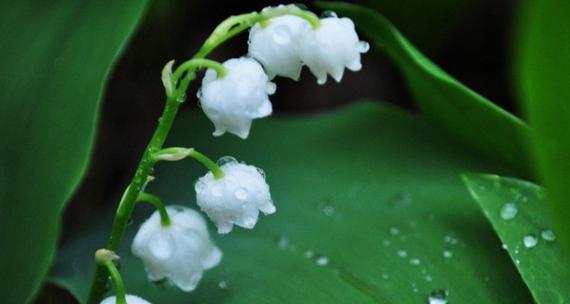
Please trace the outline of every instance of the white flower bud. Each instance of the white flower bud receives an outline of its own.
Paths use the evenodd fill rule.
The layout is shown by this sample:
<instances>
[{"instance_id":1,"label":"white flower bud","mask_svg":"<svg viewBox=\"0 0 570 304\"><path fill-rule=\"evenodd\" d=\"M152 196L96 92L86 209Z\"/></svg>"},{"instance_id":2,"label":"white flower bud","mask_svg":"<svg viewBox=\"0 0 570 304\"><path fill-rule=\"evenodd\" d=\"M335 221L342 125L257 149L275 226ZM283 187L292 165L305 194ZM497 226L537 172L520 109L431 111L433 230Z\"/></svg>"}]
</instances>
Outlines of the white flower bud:
<instances>
[{"instance_id":1,"label":"white flower bud","mask_svg":"<svg viewBox=\"0 0 570 304\"><path fill-rule=\"evenodd\" d=\"M151 303L137 296L131 295L126 295L126 300L127 304L151 304ZM100 304L116 304L116 297L114 296L110 296L103 300Z\"/></svg>"},{"instance_id":2,"label":"white flower bud","mask_svg":"<svg viewBox=\"0 0 570 304\"><path fill-rule=\"evenodd\" d=\"M357 71L361 69L360 54L368 51L369 47L368 42L360 41L356 32L354 24L351 19L334 17L325 18L320 20L320 25L316 30L309 26L305 26L304 34L300 35L299 48L299 56L315 76L319 84L325 84L327 77L327 72L338 82L342 79L345 67L353 71Z\"/></svg>"},{"instance_id":3,"label":"white flower bud","mask_svg":"<svg viewBox=\"0 0 570 304\"><path fill-rule=\"evenodd\" d=\"M269 19L265 27L258 23L251 28L249 36L249 55L253 57L262 63L270 79L277 75L295 80L299 79L302 66L302 62L299 56L297 46L299 35L304 29L305 26L310 26L308 22L300 17L292 15L285 15Z\"/></svg>"},{"instance_id":4,"label":"white flower bud","mask_svg":"<svg viewBox=\"0 0 570 304\"><path fill-rule=\"evenodd\" d=\"M168 206L166 209L171 221L170 226L162 226L158 210L142 224L133 241L131 249L134 255L142 259L146 269L149 280L154 281L169 279L182 290L188 292L194 290L203 275L203 271L212 268L220 262L222 255L221 251L211 241L204 218L195 210L180 206Z\"/></svg>"},{"instance_id":5,"label":"white flower bud","mask_svg":"<svg viewBox=\"0 0 570 304\"><path fill-rule=\"evenodd\" d=\"M276 210L271 197L268 184L266 183L264 173L259 169L253 166L239 163L233 159L220 167L224 173L224 177L216 180L211 172L209 172L198 180L195 187L197 198L197 203L200 207L218 227L218 233L224 234L229 232L233 229L233 225L237 225L251 230L257 222L259 210L265 214L273 214Z\"/></svg>"},{"instance_id":6,"label":"white flower bud","mask_svg":"<svg viewBox=\"0 0 570 304\"><path fill-rule=\"evenodd\" d=\"M244 57L235 59L230 59L222 64L228 69L225 77L218 78L215 71L209 69L203 78L201 90L198 95L202 109L215 126L214 136L220 136L227 131L244 139L248 137L252 119L266 117L272 113L272 105L268 96L274 93L276 89L275 84L269 81L261 65L255 59Z\"/></svg>"}]
</instances>

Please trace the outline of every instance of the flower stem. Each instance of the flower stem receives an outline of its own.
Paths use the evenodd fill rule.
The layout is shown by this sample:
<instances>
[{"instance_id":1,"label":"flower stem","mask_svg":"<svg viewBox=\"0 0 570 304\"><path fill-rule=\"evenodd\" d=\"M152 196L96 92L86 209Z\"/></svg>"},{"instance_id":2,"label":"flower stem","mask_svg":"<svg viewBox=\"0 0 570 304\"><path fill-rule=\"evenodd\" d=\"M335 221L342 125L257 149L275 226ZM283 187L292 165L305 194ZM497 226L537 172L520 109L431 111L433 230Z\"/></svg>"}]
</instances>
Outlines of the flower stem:
<instances>
[{"instance_id":1,"label":"flower stem","mask_svg":"<svg viewBox=\"0 0 570 304\"><path fill-rule=\"evenodd\" d=\"M213 161L209 158L203 154L193 149L189 154L189 156L197 160L209 169L212 173L215 179L220 179L224 177L224 173L218 165Z\"/></svg>"},{"instance_id":2,"label":"flower stem","mask_svg":"<svg viewBox=\"0 0 570 304\"><path fill-rule=\"evenodd\" d=\"M186 80L181 82L175 93L177 97L184 94L186 91L190 81L195 77L193 74L198 68L206 68L213 69L217 74L217 78L223 78L227 74L228 70L220 63L212 60L206 59L199 58L195 59L191 59L181 64L175 71L172 76L172 83L177 84L185 72L187 75Z\"/></svg>"},{"instance_id":3,"label":"flower stem","mask_svg":"<svg viewBox=\"0 0 570 304\"><path fill-rule=\"evenodd\" d=\"M137 199L144 186L151 171L155 163L152 157L153 153L161 149L172 126L175 117L179 107L180 103L172 97L168 97L167 101L158 125L142 157L134 177L131 182L121 200L114 219L111 235L106 249L116 251L121 240ZM88 304L98 304L106 291L107 271L104 267L98 264L95 271L95 275L89 295Z\"/></svg>"},{"instance_id":4,"label":"flower stem","mask_svg":"<svg viewBox=\"0 0 570 304\"><path fill-rule=\"evenodd\" d=\"M126 294L123 282L120 274L113 260L117 260L119 257L112 251L105 249L101 249L96 252L96 261L97 265L106 268L115 286L116 300L116 304L127 304L126 299Z\"/></svg>"},{"instance_id":5,"label":"flower stem","mask_svg":"<svg viewBox=\"0 0 570 304\"><path fill-rule=\"evenodd\" d=\"M152 204L159 212L162 226L167 227L165 226L170 226L171 222L171 220L167 212L165 204L162 201L159 197L148 193L142 192L141 192L138 197L136 201L137 202L148 202Z\"/></svg>"}]
</instances>

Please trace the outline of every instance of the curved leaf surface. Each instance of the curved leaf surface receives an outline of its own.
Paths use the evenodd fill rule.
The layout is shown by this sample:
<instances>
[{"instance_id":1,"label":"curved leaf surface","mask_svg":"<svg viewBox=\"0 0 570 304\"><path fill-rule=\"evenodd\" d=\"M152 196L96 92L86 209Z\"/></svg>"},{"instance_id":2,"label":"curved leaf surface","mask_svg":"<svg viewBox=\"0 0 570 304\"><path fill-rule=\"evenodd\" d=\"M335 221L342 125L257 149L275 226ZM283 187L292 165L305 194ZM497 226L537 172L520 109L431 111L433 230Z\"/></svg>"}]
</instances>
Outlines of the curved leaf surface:
<instances>
[{"instance_id":1,"label":"curved leaf surface","mask_svg":"<svg viewBox=\"0 0 570 304\"><path fill-rule=\"evenodd\" d=\"M59 231L59 220L64 205L77 186L85 170L93 140L99 103L110 68L142 14L146 2L137 0L119 1L85 1L64 0L60 1L5 1L0 4L0 68L0 136L3 142L0 146L0 247L2 251L0 269L7 280L0 286L3 302L20 304L29 301L40 285L51 263Z\"/></svg>"}]
</instances>

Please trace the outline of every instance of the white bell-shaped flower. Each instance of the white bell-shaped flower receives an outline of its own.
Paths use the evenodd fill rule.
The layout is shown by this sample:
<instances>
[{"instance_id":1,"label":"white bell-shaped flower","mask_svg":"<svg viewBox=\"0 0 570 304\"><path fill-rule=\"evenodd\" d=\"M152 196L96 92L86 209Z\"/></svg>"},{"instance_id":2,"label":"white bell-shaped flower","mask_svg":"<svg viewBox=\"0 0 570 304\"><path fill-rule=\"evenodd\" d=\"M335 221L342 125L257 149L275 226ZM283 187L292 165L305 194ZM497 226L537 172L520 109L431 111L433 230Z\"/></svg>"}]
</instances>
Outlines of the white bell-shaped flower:
<instances>
[{"instance_id":1,"label":"white bell-shaped flower","mask_svg":"<svg viewBox=\"0 0 570 304\"><path fill-rule=\"evenodd\" d=\"M126 295L126 300L127 304L151 304L151 303L137 296L131 295ZM110 296L103 300L100 304L115 304L117 303L116 298L115 296Z\"/></svg>"},{"instance_id":2,"label":"white bell-shaped flower","mask_svg":"<svg viewBox=\"0 0 570 304\"><path fill-rule=\"evenodd\" d=\"M299 48L299 53L300 57L317 79L318 84L325 84L328 73L338 82L342 79L345 67L353 71L357 71L362 68L360 54L368 51L369 47L368 43L364 41L360 41L355 29L354 23L348 18L339 18L335 16L331 16L320 20L320 25L316 30L309 26L305 26L304 34L300 35Z\"/></svg>"},{"instance_id":3,"label":"white bell-shaped flower","mask_svg":"<svg viewBox=\"0 0 570 304\"><path fill-rule=\"evenodd\" d=\"M206 222L199 212L189 208L180 206L168 206L166 209L171 221L169 226L162 226L159 212L157 211L142 224L133 241L131 249L134 255L142 259L146 269L148 277L151 281L158 281L167 278L182 290L188 292L194 290L202 276L204 271L217 265L222 257L221 251L214 245L209 236Z\"/></svg>"},{"instance_id":4,"label":"white bell-shaped flower","mask_svg":"<svg viewBox=\"0 0 570 304\"><path fill-rule=\"evenodd\" d=\"M237 225L251 230L257 222L259 210L265 214L273 214L276 210L270 195L269 186L266 182L264 173L259 169L253 166L238 162L232 158L225 158L226 162L220 167L224 174L223 178L215 179L211 172L209 172L198 180L195 186L197 198L197 203L200 207L218 227L218 233L224 234L229 232L233 229L233 225Z\"/></svg>"},{"instance_id":5,"label":"white bell-shaped flower","mask_svg":"<svg viewBox=\"0 0 570 304\"><path fill-rule=\"evenodd\" d=\"M215 71L209 69L203 78L201 90L198 95L202 109L215 126L214 136L220 136L227 131L236 135L243 139L249 136L252 119L266 117L272 113L272 105L268 96L274 93L276 89L275 83L270 82L261 65L254 58L242 57L228 60L222 64L227 68L227 73L223 78L218 78Z\"/></svg>"},{"instance_id":6,"label":"white bell-shaped flower","mask_svg":"<svg viewBox=\"0 0 570 304\"><path fill-rule=\"evenodd\" d=\"M302 62L298 52L297 46L299 38L299 34L304 30L305 26L310 26L306 20L300 17L292 15L284 15L267 20L268 24L263 26L258 23L251 28L249 36L249 55L253 57L262 63L270 79L277 75L295 80L299 79L302 66Z\"/></svg>"}]
</instances>

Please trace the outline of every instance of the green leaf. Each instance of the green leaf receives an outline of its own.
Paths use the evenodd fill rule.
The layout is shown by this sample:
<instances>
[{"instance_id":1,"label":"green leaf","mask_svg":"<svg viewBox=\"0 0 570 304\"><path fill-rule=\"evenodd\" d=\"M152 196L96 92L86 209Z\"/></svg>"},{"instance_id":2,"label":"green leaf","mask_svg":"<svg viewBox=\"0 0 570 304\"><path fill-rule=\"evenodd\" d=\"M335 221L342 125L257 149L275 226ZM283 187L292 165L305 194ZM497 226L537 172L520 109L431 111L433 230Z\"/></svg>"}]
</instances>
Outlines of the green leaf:
<instances>
[{"instance_id":1,"label":"green leaf","mask_svg":"<svg viewBox=\"0 0 570 304\"><path fill-rule=\"evenodd\" d=\"M538 171L542 174L543 183L549 191L549 199L547 203L551 209L561 240L565 243L567 250L570 250L570 227L567 222L570 217L570 204L568 204L568 190L570 186L570 157L570 36L570 27L567 22L570 15L570 1L549 1L538 0L524 2L520 20L517 68L516 73L519 85L518 89L526 107L531 124L536 131L533 135Z\"/></svg>"},{"instance_id":2,"label":"green leaf","mask_svg":"<svg viewBox=\"0 0 570 304\"><path fill-rule=\"evenodd\" d=\"M137 227L149 213L149 209L140 207L119 254L127 290L157 303L425 303L429 294L438 289L449 290L449 303L529 303L531 298L487 221L462 185L459 176L461 170L499 170L470 155L469 151L455 144L438 128L416 116L388 107L365 103L331 114L298 118L274 118L255 121L252 134L246 142L233 136L211 137L212 126L202 113L183 113L175 127L171 146L192 146L212 157L231 155L265 170L277 209L274 215L261 217L254 230L235 229L228 236L215 235L215 240L224 252L222 264L206 273L196 292L186 294L173 288L157 287L147 281L141 261L129 253L130 240ZM53 274L53 281L66 287L80 299L85 299L92 276L94 250L105 243L111 220L105 220L101 225L63 248ZM166 203L195 206L194 181L206 171L194 161L185 162L161 164L155 173L157 180L148 186L147 191L161 195Z\"/></svg>"},{"instance_id":3,"label":"green leaf","mask_svg":"<svg viewBox=\"0 0 570 304\"><path fill-rule=\"evenodd\" d=\"M51 1L25 1L3 1L0 5L0 36L2 43L0 50L0 137L2 141L0 148L0 246L2 253L0 268L6 281L0 285L0 292L4 303L23 303L30 301L48 271L53 256L59 230L59 221L63 206L77 186L86 168L93 139L98 109L104 85L111 67L142 15L145 1L77 1L73 0Z\"/></svg>"},{"instance_id":4,"label":"green leaf","mask_svg":"<svg viewBox=\"0 0 570 304\"><path fill-rule=\"evenodd\" d=\"M333 10L340 15L352 18L359 29L365 33L374 45L386 52L402 70L419 107L425 114L445 127L455 136L464 142L478 149L490 157L503 162L515 170L520 174L527 177L531 175L530 158L528 152L529 128L524 122L497 106L487 99L463 85L433 63L418 50L385 18L377 12L361 6L340 2L318 2L318 6L324 9Z\"/></svg>"},{"instance_id":5,"label":"green leaf","mask_svg":"<svg viewBox=\"0 0 570 304\"><path fill-rule=\"evenodd\" d=\"M507 178L494 175L469 174L464 176L464 181L474 199L477 201L494 227L534 297L537 303L568 303L570 299L570 265L565 257L563 248L556 238L558 233L553 230L551 222L544 207L545 200L542 188L532 183L511 178Z\"/></svg>"}]
</instances>

